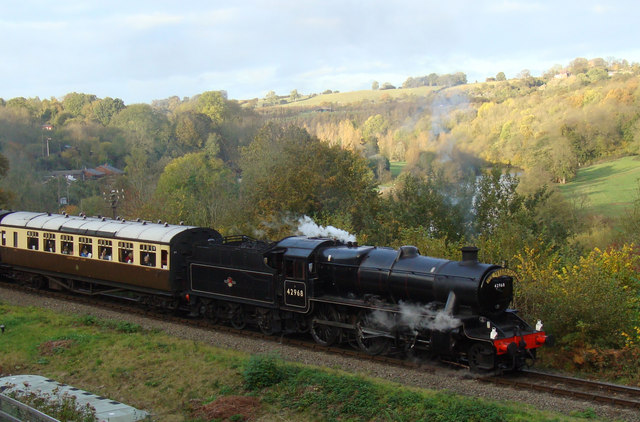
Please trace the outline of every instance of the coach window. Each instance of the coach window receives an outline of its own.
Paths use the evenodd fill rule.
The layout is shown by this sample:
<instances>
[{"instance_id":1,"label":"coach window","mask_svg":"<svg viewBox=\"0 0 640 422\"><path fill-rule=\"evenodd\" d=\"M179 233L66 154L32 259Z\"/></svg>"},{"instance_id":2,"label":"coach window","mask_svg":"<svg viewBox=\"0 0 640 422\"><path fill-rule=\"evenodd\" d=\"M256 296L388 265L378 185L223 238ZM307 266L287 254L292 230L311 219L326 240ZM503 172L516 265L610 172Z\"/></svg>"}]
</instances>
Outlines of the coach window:
<instances>
[{"instance_id":1,"label":"coach window","mask_svg":"<svg viewBox=\"0 0 640 422\"><path fill-rule=\"evenodd\" d=\"M140 263L145 266L149 266L154 267L156 266L156 245L150 245L140 244Z\"/></svg>"},{"instance_id":2,"label":"coach window","mask_svg":"<svg viewBox=\"0 0 640 422\"><path fill-rule=\"evenodd\" d=\"M6 231L2 231L2 246L6 246Z\"/></svg>"},{"instance_id":3,"label":"coach window","mask_svg":"<svg viewBox=\"0 0 640 422\"><path fill-rule=\"evenodd\" d=\"M133 263L133 243L129 242L118 242L118 258L119 262L129 263Z\"/></svg>"},{"instance_id":4,"label":"coach window","mask_svg":"<svg viewBox=\"0 0 640 422\"><path fill-rule=\"evenodd\" d=\"M62 254L73 255L73 236L65 235L61 235L61 248Z\"/></svg>"},{"instance_id":5,"label":"coach window","mask_svg":"<svg viewBox=\"0 0 640 422\"><path fill-rule=\"evenodd\" d=\"M28 249L34 250L38 250L38 232L28 231L27 234L27 245Z\"/></svg>"},{"instance_id":6,"label":"coach window","mask_svg":"<svg viewBox=\"0 0 640 422\"><path fill-rule=\"evenodd\" d=\"M168 251L166 250L161 250L161 265L163 269L167 269L168 267Z\"/></svg>"},{"instance_id":7,"label":"coach window","mask_svg":"<svg viewBox=\"0 0 640 422\"><path fill-rule=\"evenodd\" d=\"M98 239L98 248L99 258L103 260L112 260L112 240Z\"/></svg>"},{"instance_id":8,"label":"coach window","mask_svg":"<svg viewBox=\"0 0 640 422\"><path fill-rule=\"evenodd\" d=\"M55 244L55 234L51 233L43 233L43 250L49 252L54 252L56 251Z\"/></svg>"},{"instance_id":9,"label":"coach window","mask_svg":"<svg viewBox=\"0 0 640 422\"><path fill-rule=\"evenodd\" d=\"M13 232L13 245L14 247L18 247L18 234L17 232Z\"/></svg>"},{"instance_id":10,"label":"coach window","mask_svg":"<svg viewBox=\"0 0 640 422\"><path fill-rule=\"evenodd\" d=\"M79 237L79 248L80 256L85 257L91 258L93 256L92 239L90 238L83 237Z\"/></svg>"}]
</instances>

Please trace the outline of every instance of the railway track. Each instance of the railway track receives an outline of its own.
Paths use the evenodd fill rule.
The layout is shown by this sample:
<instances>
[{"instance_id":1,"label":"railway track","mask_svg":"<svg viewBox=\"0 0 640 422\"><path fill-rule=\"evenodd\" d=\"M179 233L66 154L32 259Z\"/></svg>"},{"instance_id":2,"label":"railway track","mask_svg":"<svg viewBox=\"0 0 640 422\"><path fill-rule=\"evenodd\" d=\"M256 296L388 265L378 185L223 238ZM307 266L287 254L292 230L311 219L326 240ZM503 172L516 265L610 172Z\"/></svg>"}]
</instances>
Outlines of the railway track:
<instances>
[{"instance_id":1,"label":"railway track","mask_svg":"<svg viewBox=\"0 0 640 422\"><path fill-rule=\"evenodd\" d=\"M605 404L636 409L640 409L640 388L614 384L540 372L531 370L508 375L479 378L479 381L514 388L538 391L600 404Z\"/></svg>"},{"instance_id":2,"label":"railway track","mask_svg":"<svg viewBox=\"0 0 640 422\"><path fill-rule=\"evenodd\" d=\"M237 329L230 326L212 323L206 320L189 318L185 316L143 308L134 303L106 300L98 297L74 296L62 292L37 289L18 285L0 280L0 288L15 290L26 293L99 307L120 312L130 313L158 320L218 331L306 349L317 350L322 352L400 367L411 368L433 373L442 368L442 364L431 361L408 360L404 355L371 356L357 349L347 347L326 347L319 345L312 340L291 336L262 334L259 330ZM478 382L531 391L537 391L597 403L635 409L640 409L640 388L631 387L587 380L533 371L522 371L518 373L497 376L477 377ZM452 362L443 362L451 367L467 366Z\"/></svg>"}]
</instances>

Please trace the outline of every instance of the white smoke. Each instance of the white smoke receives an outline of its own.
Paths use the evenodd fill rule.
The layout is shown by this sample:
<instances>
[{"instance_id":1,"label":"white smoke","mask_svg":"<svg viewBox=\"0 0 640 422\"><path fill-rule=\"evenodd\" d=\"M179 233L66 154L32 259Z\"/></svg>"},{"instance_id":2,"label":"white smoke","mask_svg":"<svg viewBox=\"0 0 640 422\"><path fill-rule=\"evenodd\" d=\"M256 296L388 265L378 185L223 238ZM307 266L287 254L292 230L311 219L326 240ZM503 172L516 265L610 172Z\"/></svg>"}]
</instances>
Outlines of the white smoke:
<instances>
[{"instance_id":1,"label":"white smoke","mask_svg":"<svg viewBox=\"0 0 640 422\"><path fill-rule=\"evenodd\" d=\"M376 311L371 314L376 324L390 330L394 328L407 327L413 331L418 332L422 330L428 330L444 332L455 328L461 325L461 321L440 309L435 309L433 305L421 305L405 303L401 301L399 303L399 312L395 318L392 313L381 311Z\"/></svg>"},{"instance_id":2,"label":"white smoke","mask_svg":"<svg viewBox=\"0 0 640 422\"><path fill-rule=\"evenodd\" d=\"M336 239L345 242L356 242L356 237L344 230L329 226L325 227L317 225L309 216L303 216L298 221L298 233L310 237L326 237Z\"/></svg>"},{"instance_id":3,"label":"white smoke","mask_svg":"<svg viewBox=\"0 0 640 422\"><path fill-rule=\"evenodd\" d=\"M442 331L446 331L452 329L461 325L461 321L446 312L442 309L435 309L433 305L421 305L405 303L401 301L400 304L401 325L407 326L416 331L423 329Z\"/></svg>"}]
</instances>

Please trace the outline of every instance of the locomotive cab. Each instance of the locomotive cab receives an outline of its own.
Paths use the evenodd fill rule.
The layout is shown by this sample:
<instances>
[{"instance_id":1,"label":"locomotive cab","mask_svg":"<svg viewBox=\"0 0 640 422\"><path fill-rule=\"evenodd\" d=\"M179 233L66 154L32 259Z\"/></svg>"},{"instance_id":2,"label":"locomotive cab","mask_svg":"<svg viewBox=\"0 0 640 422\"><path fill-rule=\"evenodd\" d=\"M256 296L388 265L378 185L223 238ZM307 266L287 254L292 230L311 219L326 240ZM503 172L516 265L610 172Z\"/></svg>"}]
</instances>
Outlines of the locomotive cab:
<instances>
[{"instance_id":1,"label":"locomotive cab","mask_svg":"<svg viewBox=\"0 0 640 422\"><path fill-rule=\"evenodd\" d=\"M311 310L311 298L315 296L315 287L319 286L318 277L318 269L316 265L316 252L323 246L336 244L334 240L323 238L294 237L284 239L276 244L276 246L265 254L265 260L268 264L277 270L282 280L282 288L281 293L283 305L282 309L305 313Z\"/></svg>"}]
</instances>

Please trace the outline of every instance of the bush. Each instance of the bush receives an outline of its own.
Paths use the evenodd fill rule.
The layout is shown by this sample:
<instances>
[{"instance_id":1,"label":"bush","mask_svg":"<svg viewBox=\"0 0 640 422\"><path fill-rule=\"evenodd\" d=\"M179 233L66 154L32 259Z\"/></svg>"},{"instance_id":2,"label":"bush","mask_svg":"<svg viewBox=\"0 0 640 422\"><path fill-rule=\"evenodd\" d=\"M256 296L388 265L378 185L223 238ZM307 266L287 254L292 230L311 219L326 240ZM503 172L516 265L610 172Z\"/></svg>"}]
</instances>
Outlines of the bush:
<instances>
[{"instance_id":1,"label":"bush","mask_svg":"<svg viewBox=\"0 0 640 422\"><path fill-rule=\"evenodd\" d=\"M250 390L257 390L275 385L283 381L289 377L291 369L286 366L279 358L273 355L254 355L249 360L243 372L245 387Z\"/></svg>"},{"instance_id":2,"label":"bush","mask_svg":"<svg viewBox=\"0 0 640 422\"><path fill-rule=\"evenodd\" d=\"M637 270L640 264L640 257L631 245L623 246L602 251L596 248L587 255L579 258L576 263L563 263L562 257L555 255L545 260L538 251L528 248L516 257L520 282L516 284L517 307L529 317L542 319L546 323L548 331L552 333L565 344L579 343L618 348L640 344L639 330L640 324L640 282L637 276Z\"/></svg>"}]
</instances>

